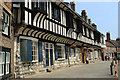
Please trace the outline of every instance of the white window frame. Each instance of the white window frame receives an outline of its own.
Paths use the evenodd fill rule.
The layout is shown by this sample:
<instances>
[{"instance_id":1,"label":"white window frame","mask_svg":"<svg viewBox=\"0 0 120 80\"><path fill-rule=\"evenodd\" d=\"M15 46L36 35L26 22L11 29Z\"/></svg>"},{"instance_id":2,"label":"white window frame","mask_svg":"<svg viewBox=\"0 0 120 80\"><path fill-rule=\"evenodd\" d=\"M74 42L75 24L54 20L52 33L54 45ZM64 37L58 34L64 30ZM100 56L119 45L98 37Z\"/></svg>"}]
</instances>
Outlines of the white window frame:
<instances>
[{"instance_id":1,"label":"white window frame","mask_svg":"<svg viewBox=\"0 0 120 80\"><path fill-rule=\"evenodd\" d=\"M1 51L0 50L0 54L3 54L3 59L2 60L4 61L0 62L0 65L3 65L1 67L3 67L3 69L1 68L3 70L0 70L1 71L3 71L4 72L0 74L0 76L4 75L4 73L5 65L4 67L5 61L5 52ZM1 59L1 55L0 57Z\"/></svg>"},{"instance_id":2,"label":"white window frame","mask_svg":"<svg viewBox=\"0 0 120 80\"><path fill-rule=\"evenodd\" d=\"M9 26L10 21L10 17L8 13L3 10L3 14L4 14L5 14L4 24L3 24L5 28L6 25L6 27L2 33L6 35L9 35L9 28L10 24ZM8 22L7 20L8 17ZM4 19L4 15L3 16Z\"/></svg>"},{"instance_id":3,"label":"white window frame","mask_svg":"<svg viewBox=\"0 0 120 80\"><path fill-rule=\"evenodd\" d=\"M10 71L9 69L10 67L10 52L6 52L6 73L7 75ZM7 58L7 53L8 55L8 61Z\"/></svg>"},{"instance_id":4,"label":"white window frame","mask_svg":"<svg viewBox=\"0 0 120 80\"><path fill-rule=\"evenodd\" d=\"M37 62L38 60L38 42L36 41L32 41L32 62ZM34 48L33 49L33 47L34 47Z\"/></svg>"}]
</instances>

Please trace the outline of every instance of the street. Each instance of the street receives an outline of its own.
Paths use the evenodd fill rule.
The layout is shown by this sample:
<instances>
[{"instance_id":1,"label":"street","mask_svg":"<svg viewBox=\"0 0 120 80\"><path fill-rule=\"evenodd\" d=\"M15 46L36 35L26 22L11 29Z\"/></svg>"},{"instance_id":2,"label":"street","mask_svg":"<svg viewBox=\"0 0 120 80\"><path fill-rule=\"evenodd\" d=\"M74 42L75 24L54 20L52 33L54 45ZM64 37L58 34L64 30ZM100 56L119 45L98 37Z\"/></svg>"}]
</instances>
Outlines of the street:
<instances>
[{"instance_id":1,"label":"street","mask_svg":"<svg viewBox=\"0 0 120 80\"><path fill-rule=\"evenodd\" d=\"M51 71L53 72L49 72L37 73L33 75L30 75L24 78L114 78L113 75L110 75L110 62L104 61L99 62L90 64L83 64L70 67L58 69L56 70Z\"/></svg>"}]
</instances>

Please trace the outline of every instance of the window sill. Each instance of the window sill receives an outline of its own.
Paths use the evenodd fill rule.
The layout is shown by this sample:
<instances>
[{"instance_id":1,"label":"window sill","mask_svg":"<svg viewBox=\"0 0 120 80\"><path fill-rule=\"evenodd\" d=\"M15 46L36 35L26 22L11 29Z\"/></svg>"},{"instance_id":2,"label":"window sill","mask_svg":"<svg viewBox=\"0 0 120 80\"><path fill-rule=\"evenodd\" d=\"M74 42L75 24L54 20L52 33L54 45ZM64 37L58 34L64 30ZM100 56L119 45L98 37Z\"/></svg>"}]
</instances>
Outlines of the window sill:
<instances>
[{"instance_id":1,"label":"window sill","mask_svg":"<svg viewBox=\"0 0 120 80\"><path fill-rule=\"evenodd\" d=\"M56 60L60 61L64 61L66 59L64 58L59 58Z\"/></svg>"},{"instance_id":2,"label":"window sill","mask_svg":"<svg viewBox=\"0 0 120 80\"><path fill-rule=\"evenodd\" d=\"M12 76L12 74L10 73L2 76L0 76L0 79L4 79L3 80Z\"/></svg>"},{"instance_id":3,"label":"window sill","mask_svg":"<svg viewBox=\"0 0 120 80\"><path fill-rule=\"evenodd\" d=\"M3 33L2 32L2 36L4 36L8 38L10 38L10 36Z\"/></svg>"}]
</instances>

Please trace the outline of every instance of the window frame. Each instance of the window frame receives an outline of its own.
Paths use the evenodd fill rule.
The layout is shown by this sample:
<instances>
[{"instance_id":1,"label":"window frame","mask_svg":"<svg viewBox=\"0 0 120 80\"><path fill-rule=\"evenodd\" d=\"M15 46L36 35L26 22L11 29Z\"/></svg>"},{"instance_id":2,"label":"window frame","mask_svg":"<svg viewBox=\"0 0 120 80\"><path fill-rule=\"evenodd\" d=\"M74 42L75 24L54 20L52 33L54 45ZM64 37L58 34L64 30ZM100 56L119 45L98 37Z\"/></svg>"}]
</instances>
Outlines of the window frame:
<instances>
[{"instance_id":1,"label":"window frame","mask_svg":"<svg viewBox=\"0 0 120 80\"><path fill-rule=\"evenodd\" d=\"M4 20L4 23L1 24L5 26L6 22L5 24L6 21L6 17L7 18L7 26L8 30L6 34L5 29L2 33L2 35L6 36L6 37L10 38L10 15L3 7L3 15L5 12L5 19L2 20ZM3 17L4 18L4 14ZM7 15L8 16L6 16L6 15Z\"/></svg>"},{"instance_id":2,"label":"window frame","mask_svg":"<svg viewBox=\"0 0 120 80\"><path fill-rule=\"evenodd\" d=\"M0 65L2 65L1 68L3 73L0 74L0 76L3 76L5 72L4 68L5 70L5 52L4 51L0 51L0 54L3 54L3 60L4 58L3 62L0 62ZM1 58L1 57L0 56L0 58Z\"/></svg>"},{"instance_id":3,"label":"window frame","mask_svg":"<svg viewBox=\"0 0 120 80\"><path fill-rule=\"evenodd\" d=\"M65 49L65 45L61 44L57 44L57 51L58 59L65 59ZM64 54L60 53L62 57L59 57L58 51L58 46L60 46L60 47L59 51L60 49L61 51L63 46L64 48L63 47L64 50L59 52L62 52L64 52L62 53Z\"/></svg>"},{"instance_id":4,"label":"window frame","mask_svg":"<svg viewBox=\"0 0 120 80\"><path fill-rule=\"evenodd\" d=\"M4 55L4 60L3 58L4 62L5 63L2 63L4 67L3 69L3 73L1 75L0 73L0 77L6 77L7 74L8 76L11 72L11 65L10 67L11 63L11 49L10 48L2 47L2 51L1 49L0 54L3 53ZM8 52L9 56L9 62L6 61L6 57L8 56L6 56ZM9 64L9 67L6 67L6 64ZM7 70L8 68L8 72ZM1 46L0 45L0 47L1 47ZM0 56L0 58L1 58L1 57ZM1 67L1 69L2 69L2 68Z\"/></svg>"},{"instance_id":5,"label":"window frame","mask_svg":"<svg viewBox=\"0 0 120 80\"><path fill-rule=\"evenodd\" d=\"M38 42L36 41L32 41L32 62L37 62L38 60ZM34 43L34 44L33 45L33 43ZM33 49L33 47L34 47L34 48Z\"/></svg>"},{"instance_id":6,"label":"window frame","mask_svg":"<svg viewBox=\"0 0 120 80\"><path fill-rule=\"evenodd\" d=\"M60 14L61 16L60 9L57 5L56 5L53 3L52 4L52 18L60 22L61 21L61 17ZM57 12L57 13L56 14L56 12Z\"/></svg>"}]
</instances>

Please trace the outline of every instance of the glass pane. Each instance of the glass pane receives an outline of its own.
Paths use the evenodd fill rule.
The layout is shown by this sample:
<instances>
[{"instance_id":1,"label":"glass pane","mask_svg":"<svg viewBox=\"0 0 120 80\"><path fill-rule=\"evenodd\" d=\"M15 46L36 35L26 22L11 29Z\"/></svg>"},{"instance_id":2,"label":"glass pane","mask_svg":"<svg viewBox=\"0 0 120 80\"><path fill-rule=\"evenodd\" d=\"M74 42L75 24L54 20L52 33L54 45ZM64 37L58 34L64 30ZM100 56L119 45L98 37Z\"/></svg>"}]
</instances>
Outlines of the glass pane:
<instances>
[{"instance_id":1,"label":"glass pane","mask_svg":"<svg viewBox=\"0 0 120 80\"><path fill-rule=\"evenodd\" d=\"M0 52L0 63L4 63L5 61L5 52Z\"/></svg>"},{"instance_id":2,"label":"glass pane","mask_svg":"<svg viewBox=\"0 0 120 80\"><path fill-rule=\"evenodd\" d=\"M6 52L6 62L9 62L10 64L10 53L8 52Z\"/></svg>"},{"instance_id":3,"label":"glass pane","mask_svg":"<svg viewBox=\"0 0 120 80\"><path fill-rule=\"evenodd\" d=\"M9 63L7 63L6 66L6 73L9 73Z\"/></svg>"}]
</instances>

